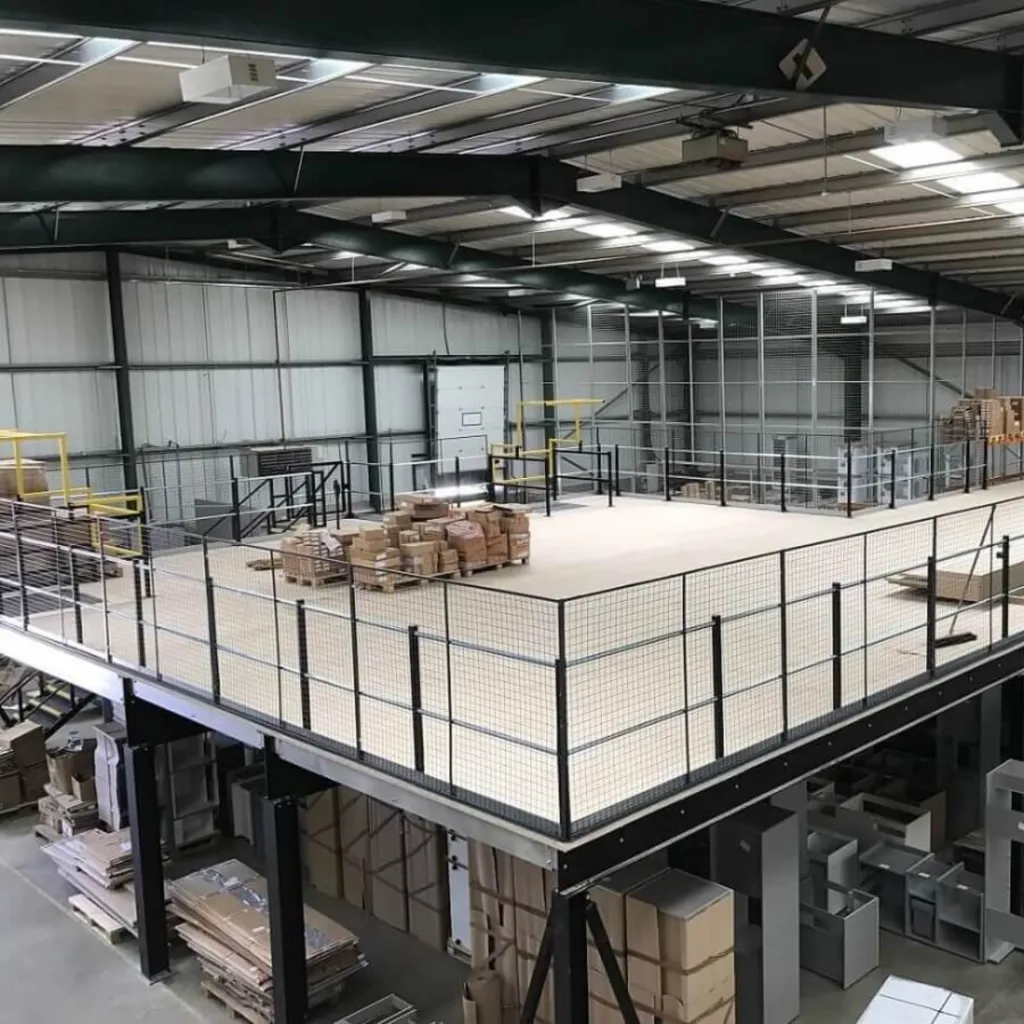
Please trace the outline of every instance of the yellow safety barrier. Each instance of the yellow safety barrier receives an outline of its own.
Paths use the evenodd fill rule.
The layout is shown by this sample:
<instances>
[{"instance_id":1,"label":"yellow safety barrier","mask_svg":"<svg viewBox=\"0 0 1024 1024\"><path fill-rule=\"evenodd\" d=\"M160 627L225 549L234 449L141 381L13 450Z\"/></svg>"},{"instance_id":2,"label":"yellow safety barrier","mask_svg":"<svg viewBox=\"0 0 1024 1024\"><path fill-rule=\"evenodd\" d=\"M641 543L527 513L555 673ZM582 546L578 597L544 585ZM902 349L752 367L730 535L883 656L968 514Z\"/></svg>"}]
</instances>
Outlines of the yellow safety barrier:
<instances>
[{"instance_id":1,"label":"yellow safety barrier","mask_svg":"<svg viewBox=\"0 0 1024 1024\"><path fill-rule=\"evenodd\" d=\"M84 508L94 520L91 529L92 544L98 550L102 549L105 553L127 557L141 557L144 553L142 526L143 500L140 492L97 494L91 487L72 485L67 437L65 432L36 432L0 428L0 445L10 444L12 448L17 496L22 500L53 505L55 499L66 508ZM25 484L25 456L22 447L25 443L54 442L58 450L58 468L60 483L59 488L37 491L27 491ZM103 532L95 517L102 517L110 519L132 518L136 520L131 530L135 546L129 547L112 544L103 537Z\"/></svg>"}]
</instances>

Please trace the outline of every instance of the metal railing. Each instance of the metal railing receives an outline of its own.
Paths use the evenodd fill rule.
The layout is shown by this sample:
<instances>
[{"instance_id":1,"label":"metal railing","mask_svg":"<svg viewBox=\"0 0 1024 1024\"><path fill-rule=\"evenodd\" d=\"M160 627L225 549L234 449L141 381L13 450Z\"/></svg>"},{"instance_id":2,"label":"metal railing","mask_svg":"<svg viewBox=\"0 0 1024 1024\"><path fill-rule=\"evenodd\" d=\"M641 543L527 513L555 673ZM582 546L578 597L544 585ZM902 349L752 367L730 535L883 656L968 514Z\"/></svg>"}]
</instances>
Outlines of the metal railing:
<instances>
[{"instance_id":1,"label":"metal railing","mask_svg":"<svg viewBox=\"0 0 1024 1024\"><path fill-rule=\"evenodd\" d=\"M273 545L220 542L147 524L143 558L114 557L88 539L122 528L123 524L42 506L0 505L0 613L7 628L25 630L164 685L545 834L573 838L746 760L936 676L950 659L985 653L1006 638L1024 635L1024 498L1017 498L569 598L546 597L515 588L516 576L428 579L394 569L354 569L324 553L308 555L309 583L328 576L341 581L319 587L288 576ZM604 451L593 459L610 494L615 474Z\"/></svg>"}]
</instances>

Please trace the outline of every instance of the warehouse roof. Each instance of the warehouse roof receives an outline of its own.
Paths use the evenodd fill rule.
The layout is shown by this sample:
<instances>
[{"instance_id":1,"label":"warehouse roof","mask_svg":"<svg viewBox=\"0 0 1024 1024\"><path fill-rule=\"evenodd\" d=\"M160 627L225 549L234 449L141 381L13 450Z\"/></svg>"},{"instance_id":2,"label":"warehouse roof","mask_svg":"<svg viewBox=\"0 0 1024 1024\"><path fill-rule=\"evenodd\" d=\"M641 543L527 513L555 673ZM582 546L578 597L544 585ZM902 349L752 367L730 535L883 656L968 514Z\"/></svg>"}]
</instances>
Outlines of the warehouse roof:
<instances>
[{"instance_id":1,"label":"warehouse roof","mask_svg":"<svg viewBox=\"0 0 1024 1024\"><path fill-rule=\"evenodd\" d=\"M722 216L720 234L672 216L672 228L628 215L634 209L612 190L538 205L520 196L360 197L307 207L305 212L502 253L539 265L569 267L621 280L626 289L666 280L698 296L745 294L756 288L815 287L860 303L872 281L887 307L913 310L943 299L923 278L913 292L886 286L884 276L828 273L809 266L800 236L969 282L1010 301L1024 280L1024 147L1004 147L1006 126L991 114L956 108L931 110L827 100L818 94L737 93L447 67L412 59L334 59L242 47L239 52L268 54L278 71L274 91L226 106L182 102L178 74L234 48L6 28L0 3L0 144L245 150L299 148L305 152L531 154L556 158L590 174L612 173L631 185L683 201L682 212L699 207L772 226L777 236L750 238ZM755 0L723 6L796 15L813 43L824 22L1011 53L1024 51L1024 10L1007 0L806 2ZM331 281L365 282L524 306L581 300L578 296L342 250L315 241L281 251L249 239L215 239L201 247L206 257L228 265L329 274ZM737 158L707 159L689 143L714 130L730 133L747 145ZM0 203L0 213L96 209L96 204ZM122 211L169 206L157 199L115 204ZM887 142L885 128L902 125L904 141ZM215 198L173 207L225 205ZM176 252L197 251L195 243L164 247Z\"/></svg>"}]
</instances>

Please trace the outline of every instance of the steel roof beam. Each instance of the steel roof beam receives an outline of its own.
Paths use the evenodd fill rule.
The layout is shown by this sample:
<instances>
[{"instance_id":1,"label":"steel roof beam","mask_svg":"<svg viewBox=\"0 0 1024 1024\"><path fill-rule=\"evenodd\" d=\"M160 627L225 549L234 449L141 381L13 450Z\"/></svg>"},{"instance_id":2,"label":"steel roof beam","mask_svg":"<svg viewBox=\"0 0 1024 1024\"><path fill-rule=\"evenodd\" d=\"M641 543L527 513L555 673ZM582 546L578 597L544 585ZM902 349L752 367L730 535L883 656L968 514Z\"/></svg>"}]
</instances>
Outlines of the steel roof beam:
<instances>
[{"instance_id":1,"label":"steel roof beam","mask_svg":"<svg viewBox=\"0 0 1024 1024\"><path fill-rule=\"evenodd\" d=\"M694 202L678 199L644 188L625 186L621 189L595 194L575 193L575 205L651 228L673 232L725 247L741 249L828 275L849 278L919 296L931 303L947 303L1018 321L1024 320L1024 301L1011 296L950 280L936 273L896 264L890 272L858 274L854 263L864 255L855 250L798 235L773 226L715 210Z\"/></svg>"},{"instance_id":2,"label":"steel roof beam","mask_svg":"<svg viewBox=\"0 0 1024 1024\"><path fill-rule=\"evenodd\" d=\"M2 0L0 24L94 35L112 31L135 38L210 43L226 39L240 45L339 57L374 55L488 69L684 88L704 86L727 91L784 94L794 91L778 62L811 34L812 26L805 20L691 0L604 0L598 17L586 0L559 3L522 0L514 17L496 26L493 9L474 0L392 0L384 17L371 5L314 5L298 17L286 5L253 4L247 0L221 0L216 5L187 0L172 5L130 0ZM1017 57L824 23L815 44L828 69L805 93L857 101L1004 111L1012 124L1024 106L1022 63Z\"/></svg>"},{"instance_id":3,"label":"steel roof beam","mask_svg":"<svg viewBox=\"0 0 1024 1024\"><path fill-rule=\"evenodd\" d=\"M654 288L627 289L623 281L566 268L536 268L528 261L452 243L290 211L255 207L244 209L83 213L61 214L0 215L0 250L51 247L98 248L226 240L245 238L260 242L277 252L286 252L306 243L437 269L447 273L495 276L511 284L560 294L571 293L582 299L625 304L635 307L703 318L717 317L717 305L677 293L671 297Z\"/></svg>"},{"instance_id":4,"label":"steel roof beam","mask_svg":"<svg viewBox=\"0 0 1024 1024\"><path fill-rule=\"evenodd\" d=\"M535 157L503 157L420 154L299 153L284 151L245 153L223 151L150 148L116 149L62 146L4 146L0 169L0 202L38 203L65 202L191 201L195 200L321 202L343 197L430 196L517 196L527 202L549 188L572 189L579 173L574 167Z\"/></svg>"},{"instance_id":5,"label":"steel roof beam","mask_svg":"<svg viewBox=\"0 0 1024 1024\"><path fill-rule=\"evenodd\" d=\"M821 227L827 225L842 225L864 220L886 218L902 218L930 213L947 214L968 210L991 211L994 218L1012 216L999 208L997 202L1008 201L1016 196L1000 200L980 201L980 194L957 196L934 193L921 198L870 203L854 204L849 203L829 208L779 216L771 218L773 223L780 227L790 228ZM998 191L1002 193L1020 192L1020 185ZM903 227L906 232L913 232L915 224L904 222Z\"/></svg>"}]
</instances>

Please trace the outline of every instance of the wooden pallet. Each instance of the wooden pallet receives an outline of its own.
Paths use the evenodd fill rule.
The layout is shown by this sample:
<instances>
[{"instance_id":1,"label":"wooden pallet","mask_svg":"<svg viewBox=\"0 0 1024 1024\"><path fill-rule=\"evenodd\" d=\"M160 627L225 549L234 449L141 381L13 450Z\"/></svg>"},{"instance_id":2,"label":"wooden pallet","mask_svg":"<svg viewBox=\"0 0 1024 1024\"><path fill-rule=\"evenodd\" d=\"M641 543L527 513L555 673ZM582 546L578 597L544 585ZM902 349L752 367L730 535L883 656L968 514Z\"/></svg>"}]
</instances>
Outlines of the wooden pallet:
<instances>
[{"instance_id":1,"label":"wooden pallet","mask_svg":"<svg viewBox=\"0 0 1024 1024\"><path fill-rule=\"evenodd\" d=\"M345 581L348 578L344 574L321 578L299 577L285 574L284 578L287 582L316 589L321 586L329 585Z\"/></svg>"},{"instance_id":2,"label":"wooden pallet","mask_svg":"<svg viewBox=\"0 0 1024 1024\"><path fill-rule=\"evenodd\" d=\"M463 566L461 570L462 577L470 577L476 573L491 570L499 570L505 567L516 565L522 565L524 566L529 564L529 556L524 558L510 559L494 563L479 563Z\"/></svg>"},{"instance_id":3,"label":"wooden pallet","mask_svg":"<svg viewBox=\"0 0 1024 1024\"><path fill-rule=\"evenodd\" d=\"M245 1021L249 1024L268 1024L268 1018L252 1007L248 1007L236 999L227 991L209 980L201 980L201 989L207 997L221 1006L231 1018Z\"/></svg>"},{"instance_id":4,"label":"wooden pallet","mask_svg":"<svg viewBox=\"0 0 1024 1024\"><path fill-rule=\"evenodd\" d=\"M425 585L429 581L429 577L395 576L383 580L375 581L357 580L354 585L356 589L365 590L374 590L383 592L392 593L399 588Z\"/></svg>"},{"instance_id":5,"label":"wooden pallet","mask_svg":"<svg viewBox=\"0 0 1024 1024\"><path fill-rule=\"evenodd\" d=\"M68 902L76 916L86 924L101 938L110 945L117 945L130 935L129 930L113 917L82 894L76 894L68 898Z\"/></svg>"}]
</instances>

